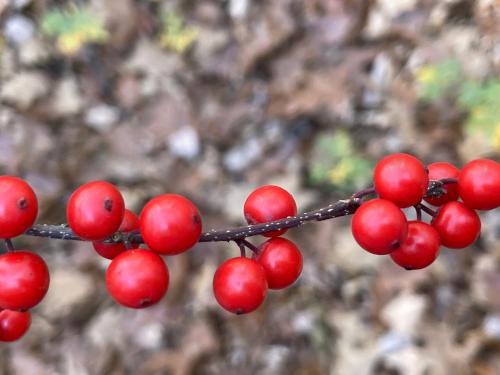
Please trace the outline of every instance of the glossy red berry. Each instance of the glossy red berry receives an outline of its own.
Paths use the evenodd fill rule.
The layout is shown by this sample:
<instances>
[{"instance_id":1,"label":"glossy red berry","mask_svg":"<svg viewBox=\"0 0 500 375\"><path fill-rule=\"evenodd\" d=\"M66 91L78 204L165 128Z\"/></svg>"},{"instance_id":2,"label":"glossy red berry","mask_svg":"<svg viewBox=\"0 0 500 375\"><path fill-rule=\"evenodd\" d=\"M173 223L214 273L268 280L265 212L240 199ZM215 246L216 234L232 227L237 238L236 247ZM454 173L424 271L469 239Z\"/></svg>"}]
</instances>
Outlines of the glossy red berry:
<instances>
[{"instance_id":1,"label":"glossy red berry","mask_svg":"<svg viewBox=\"0 0 500 375\"><path fill-rule=\"evenodd\" d=\"M16 177L6 176L0 176L0 238L11 238L19 235L23 233L32 226L36 218L38 211L38 204L36 196L33 190L26 182Z\"/></svg>"},{"instance_id":2,"label":"glossy red berry","mask_svg":"<svg viewBox=\"0 0 500 375\"><path fill-rule=\"evenodd\" d=\"M15 251L0 255L0 308L12 310L27 310L38 304L43 298L48 290L50 277L47 266L41 257L35 253L24 251Z\"/></svg>"},{"instance_id":3,"label":"glossy red berry","mask_svg":"<svg viewBox=\"0 0 500 375\"><path fill-rule=\"evenodd\" d=\"M374 173L374 183L375 189L380 198L391 201L401 208L413 206L421 201L427 190L429 179L424 166L419 160L411 155L402 153L390 155L384 158L377 163Z\"/></svg>"},{"instance_id":4,"label":"glossy red berry","mask_svg":"<svg viewBox=\"0 0 500 375\"><path fill-rule=\"evenodd\" d=\"M265 272L262 266L255 260L242 257L230 259L223 263L217 270L214 276L213 285L214 294L216 299L221 306L228 311L233 313L240 314L248 313L258 308L265 299L268 287Z\"/></svg>"},{"instance_id":5,"label":"glossy red berry","mask_svg":"<svg viewBox=\"0 0 500 375\"><path fill-rule=\"evenodd\" d=\"M393 261L400 266L408 270L422 269L430 265L438 256L440 244L440 237L436 230L429 224L419 221L410 221L408 224L408 236L399 249L396 250L390 254Z\"/></svg>"},{"instance_id":6,"label":"glossy red berry","mask_svg":"<svg viewBox=\"0 0 500 375\"><path fill-rule=\"evenodd\" d=\"M448 178L453 178L458 179L461 171L452 164L445 162L437 162L428 165L428 169L429 173L428 175L430 180L438 180ZM443 185L443 189L447 192L445 194L439 197L432 197L424 198L426 202L427 202L435 206L440 206L448 202L457 200L459 195L458 192L458 183L450 183Z\"/></svg>"},{"instance_id":7,"label":"glossy red berry","mask_svg":"<svg viewBox=\"0 0 500 375\"><path fill-rule=\"evenodd\" d=\"M110 294L115 301L124 306L137 309L147 307L156 304L165 294L168 288L169 282L169 274L167 266L161 257L157 254L151 251L142 249L126 250L111 261L106 273L106 285Z\"/></svg>"},{"instance_id":8,"label":"glossy red berry","mask_svg":"<svg viewBox=\"0 0 500 375\"><path fill-rule=\"evenodd\" d=\"M264 269L269 289L280 289L288 287L297 280L302 270L302 256L296 245L292 242L283 238L272 238L264 243L256 260L261 264Z\"/></svg>"},{"instance_id":9,"label":"glossy red berry","mask_svg":"<svg viewBox=\"0 0 500 375\"><path fill-rule=\"evenodd\" d=\"M114 259L118 255L125 251L127 249L123 243L119 243L109 244L101 242L93 242L93 246L96 252L103 257L109 259ZM124 216L121 224L117 231L127 233L135 230L139 230L140 225L138 217L134 213L127 209L125 209ZM138 248L140 244L131 244L133 248Z\"/></svg>"},{"instance_id":10,"label":"glossy red berry","mask_svg":"<svg viewBox=\"0 0 500 375\"><path fill-rule=\"evenodd\" d=\"M483 210L488 210L496 208L500 206L500 164L495 161L486 159L472 160L464 166L461 173L458 184L460 197L467 206L474 209Z\"/></svg>"},{"instance_id":11,"label":"glossy red berry","mask_svg":"<svg viewBox=\"0 0 500 375\"><path fill-rule=\"evenodd\" d=\"M68 224L75 233L83 239L95 241L105 239L117 231L123 219L125 209L123 197L115 186L105 181L95 181L80 186L71 196L68 202L67 209L67 216Z\"/></svg>"},{"instance_id":12,"label":"glossy red berry","mask_svg":"<svg viewBox=\"0 0 500 375\"><path fill-rule=\"evenodd\" d=\"M202 223L201 216L196 206L189 200L182 196L174 194L166 194L155 197L146 204L140 216L140 225L141 233L145 243L150 249L162 254L169 255L179 254L193 247L197 242L200 236L202 229Z\"/></svg>"},{"instance_id":13,"label":"glossy red berry","mask_svg":"<svg viewBox=\"0 0 500 375\"><path fill-rule=\"evenodd\" d=\"M272 185L266 185L255 190L249 195L244 204L244 214L246 219L249 224L257 224L277 220L291 216L295 216L297 213L297 208L296 203L292 195L284 189L278 186ZM288 229L282 229L282 230L265 233L264 236L271 237L279 236L285 233Z\"/></svg>"},{"instance_id":14,"label":"glossy red berry","mask_svg":"<svg viewBox=\"0 0 500 375\"><path fill-rule=\"evenodd\" d=\"M480 235L481 225L480 219L477 213L472 209L460 202L449 202L442 206L433 220L432 225L439 233L442 245L451 248L464 248L475 242Z\"/></svg>"},{"instance_id":15,"label":"glossy red berry","mask_svg":"<svg viewBox=\"0 0 500 375\"><path fill-rule=\"evenodd\" d=\"M8 310L0 310L0 342L12 342L18 340L26 333L29 328L31 324L31 312L23 312Z\"/></svg>"},{"instance_id":16,"label":"glossy red berry","mask_svg":"<svg viewBox=\"0 0 500 375\"><path fill-rule=\"evenodd\" d=\"M354 215L352 221L352 232L355 239L362 248L369 252L379 255L388 254L400 247L407 237L408 224L406 218L400 209L393 203L387 200L381 199L373 199L359 206Z\"/></svg>"}]
</instances>

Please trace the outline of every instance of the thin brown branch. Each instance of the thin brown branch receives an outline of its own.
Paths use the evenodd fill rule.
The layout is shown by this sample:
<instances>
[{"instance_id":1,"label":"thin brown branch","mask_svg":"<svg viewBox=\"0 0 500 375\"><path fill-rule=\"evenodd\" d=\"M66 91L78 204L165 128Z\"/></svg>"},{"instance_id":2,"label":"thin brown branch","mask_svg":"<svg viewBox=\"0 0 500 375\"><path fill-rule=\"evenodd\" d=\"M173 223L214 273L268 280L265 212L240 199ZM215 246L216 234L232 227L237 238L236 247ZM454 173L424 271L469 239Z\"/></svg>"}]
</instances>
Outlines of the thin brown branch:
<instances>
[{"instance_id":1,"label":"thin brown branch","mask_svg":"<svg viewBox=\"0 0 500 375\"><path fill-rule=\"evenodd\" d=\"M375 193L374 188L368 188L353 195L350 199L340 200L325 207L303 213L297 216L289 217L275 221L252 225L217 230L213 229L201 234L199 241L200 242L235 241L262 234L283 229L293 228L309 222L328 220L334 218L353 214L362 203L362 198ZM34 226L24 233L25 235L55 239L68 240L82 240L69 228L67 224L55 225L40 224ZM126 242L139 244L144 243L140 233L136 232L132 233L125 233L117 232L103 242L111 243ZM438 181L431 181L426 196L441 196L444 192L442 186L447 183L452 183L457 181L450 179Z\"/></svg>"}]
</instances>

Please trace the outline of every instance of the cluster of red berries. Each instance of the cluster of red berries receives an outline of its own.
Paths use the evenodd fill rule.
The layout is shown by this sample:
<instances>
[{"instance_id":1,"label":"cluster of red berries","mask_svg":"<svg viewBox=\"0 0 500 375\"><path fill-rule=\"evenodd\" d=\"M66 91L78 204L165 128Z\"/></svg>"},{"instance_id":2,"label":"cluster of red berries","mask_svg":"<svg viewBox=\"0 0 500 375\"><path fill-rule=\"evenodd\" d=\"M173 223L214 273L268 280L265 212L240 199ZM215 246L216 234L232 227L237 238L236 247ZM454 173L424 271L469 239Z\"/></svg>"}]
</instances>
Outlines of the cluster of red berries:
<instances>
[{"instance_id":1,"label":"cluster of red berries","mask_svg":"<svg viewBox=\"0 0 500 375\"><path fill-rule=\"evenodd\" d=\"M31 316L28 310L39 303L46 294L49 284L49 274L47 266L41 257L35 253L24 251L16 251L0 255L0 341L8 342L17 340L24 335L31 323ZM29 185L19 178L7 176L0 176L0 238L8 240L25 232L35 221L38 210L38 203L35 193Z\"/></svg>"},{"instance_id":2,"label":"cluster of red berries","mask_svg":"<svg viewBox=\"0 0 500 375\"><path fill-rule=\"evenodd\" d=\"M114 185L103 181L95 181L81 186L71 195L67 207L67 218L69 226L81 239L91 241L96 252L106 258L112 260L106 272L106 285L110 294L119 303L130 308L143 308L157 303L166 293L169 281L169 272L165 262L159 255L170 255L182 253L190 248L198 241L202 226L200 213L193 203L181 196L172 194L161 195L149 201L145 206L139 218L130 211L125 209L123 197ZM9 250L0 256L0 341L13 341L22 337L29 327L31 318L29 310L41 302L49 287L49 274L47 266L41 257L33 252L14 250L11 245L10 238L21 235L32 226L36 218L38 209L37 198L31 187L24 181L15 177L4 176L0 178L0 238L5 239ZM108 243L104 241L118 231L125 233L140 233L149 249L138 249L139 245L130 243Z\"/></svg>"},{"instance_id":3,"label":"cluster of red berries","mask_svg":"<svg viewBox=\"0 0 500 375\"><path fill-rule=\"evenodd\" d=\"M172 194L161 195L150 200L144 207L139 218L124 207L123 199L116 187L106 182L98 181L83 185L72 194L67 207L68 224L75 233L83 239L93 241L94 249L102 256L112 260L106 272L106 285L110 294L118 303L131 308L144 308L157 303L167 292L169 280L168 267L160 255L175 255L185 252L198 242L202 228L201 216L195 205L184 197ZM256 253L254 259L240 257L228 260L217 271L214 277L214 293L217 300L225 309L237 313L253 311L263 302L268 287L278 289L288 286L296 280L302 269L302 257L295 245L286 239L276 238L287 230L267 233L271 239L262 245L260 250L248 243ZM265 222L295 215L297 210L293 196L277 186L265 186L252 193L245 204L245 216L250 224ZM117 231L128 233L140 232L148 249L139 249L137 244L107 243L101 242Z\"/></svg>"},{"instance_id":4,"label":"cluster of red berries","mask_svg":"<svg viewBox=\"0 0 500 375\"><path fill-rule=\"evenodd\" d=\"M500 206L500 164L492 160L483 159L471 161L464 166L461 171L451 164L442 162L430 164L426 167L416 158L407 154L393 154L382 159L377 165L374 172L374 188L379 198L367 201L355 213L352 220L352 232L355 239L361 247L371 253L380 255L389 254L395 263L407 269L420 269L429 265L437 258L440 246L457 249L467 247L476 241L480 234L481 222L476 210L491 210ZM415 206L417 212L422 209L433 215L430 224L420 220L408 221L400 209ZM444 180L444 194L438 197L425 197L430 180ZM422 200L439 208L435 211L423 204Z\"/></svg>"},{"instance_id":5,"label":"cluster of red berries","mask_svg":"<svg viewBox=\"0 0 500 375\"><path fill-rule=\"evenodd\" d=\"M81 186L71 195L67 207L67 216L69 227L82 239L93 241L93 246L97 253L111 261L106 272L106 286L113 299L120 304L132 308L144 308L155 304L166 294L169 283L169 273L167 265L160 255L173 255L185 252L197 243L202 230L202 222L200 213L194 204L183 196L172 194L160 195L150 200L144 207L139 218L125 207L123 198L115 186L103 181L95 181ZM148 249L140 249L138 244L126 243L107 243L103 241L118 231L124 233L140 233Z\"/></svg>"},{"instance_id":6,"label":"cluster of red berries","mask_svg":"<svg viewBox=\"0 0 500 375\"><path fill-rule=\"evenodd\" d=\"M473 243L479 237L481 222L475 210L490 210L500 206L500 164L491 160L475 160L465 165L461 171L448 163L433 163L426 168L419 160L408 154L393 154L381 160L376 167L374 175L375 191L379 197L363 203L355 212L352 223L353 236L363 249L375 254L389 254L398 265L408 269L419 269L427 266L435 260L441 245L452 248L463 248ZM71 196L67 205L67 221L73 232L83 240L92 241L95 252L111 261L106 272L106 286L113 299L120 304L132 308L144 308L157 303L167 292L169 281L168 267L161 255L173 255L185 252L199 241L202 230L202 219L197 207L185 197L173 194L160 195L150 200L144 207L139 217L126 209L122 195L114 185L102 180L81 185ZM0 238L6 241L8 251L0 256L0 341L13 341L18 339L28 330L31 320L30 310L42 300L48 290L50 277L47 266L41 257L33 252L14 250L10 239L26 232L34 224L38 210L37 199L32 187L17 177L0 176ZM282 289L294 284L302 270L302 255L294 243L281 237L288 229L270 230L263 235L270 238L258 247L242 238L235 239L241 250L241 256L226 260L216 271L213 281L213 289L216 300L224 309L237 314L249 313L263 304L268 289ZM244 205L244 215L249 224L260 224L295 216L297 208L294 198L285 190L277 186L269 185L258 188L250 194ZM418 219L408 222L401 208L412 207L434 214L430 225ZM443 180L445 193L435 197L425 197L430 180ZM139 233L148 249L141 249L137 243L132 243L127 239ZM117 232L121 232L124 240L119 243L106 241ZM439 208L437 213L423 204L422 200ZM246 248L252 250L254 256L246 257Z\"/></svg>"},{"instance_id":7,"label":"cluster of red berries","mask_svg":"<svg viewBox=\"0 0 500 375\"><path fill-rule=\"evenodd\" d=\"M298 278L302 270L302 257L301 253L295 244L289 240L279 237L287 231L286 229L264 233L264 235L271 238L257 247L247 244L254 253L254 258L248 258L243 255L226 261L217 269L213 282L213 287L215 298L224 309L237 314L247 313L256 310L263 302L269 289L283 289L294 283ZM282 188L274 185L267 185L257 189L250 194L244 203L244 214L248 224L257 224L269 222L297 215L296 203L292 195Z\"/></svg>"},{"instance_id":8,"label":"cluster of red berries","mask_svg":"<svg viewBox=\"0 0 500 375\"><path fill-rule=\"evenodd\" d=\"M103 181L95 181L80 186L71 196L67 205L67 221L73 232L84 240L91 241L96 252L103 257L111 260L106 272L106 286L113 299L120 304L132 308L144 308L155 304L166 294L169 283L169 273L167 265L161 255L173 255L185 252L198 242L202 229L201 215L195 205L187 199L179 195L167 194L155 197L145 205L139 217L126 208L121 194L114 185ZM214 278L214 294L221 305L228 310L237 313L253 311L262 303L268 288L279 289L289 286L298 278L302 268L302 257L298 249L291 241L277 237L287 230L266 233L271 238L259 248L247 243L255 252L255 258L238 257L227 261L218 269ZM12 341L21 337L28 329L31 319L29 311L41 301L48 290L50 277L47 266L41 257L35 253L11 249L0 257L0 341ZM0 237L10 242L10 238L20 235L30 228L36 219L38 207L36 195L27 183L17 178L5 176L0 178ZM260 223L295 215L297 210L293 196L277 186L265 186L252 193L245 204L245 215L249 223ZM110 243L105 241L117 231L127 235L140 233L147 249L140 249L136 242Z\"/></svg>"}]
</instances>

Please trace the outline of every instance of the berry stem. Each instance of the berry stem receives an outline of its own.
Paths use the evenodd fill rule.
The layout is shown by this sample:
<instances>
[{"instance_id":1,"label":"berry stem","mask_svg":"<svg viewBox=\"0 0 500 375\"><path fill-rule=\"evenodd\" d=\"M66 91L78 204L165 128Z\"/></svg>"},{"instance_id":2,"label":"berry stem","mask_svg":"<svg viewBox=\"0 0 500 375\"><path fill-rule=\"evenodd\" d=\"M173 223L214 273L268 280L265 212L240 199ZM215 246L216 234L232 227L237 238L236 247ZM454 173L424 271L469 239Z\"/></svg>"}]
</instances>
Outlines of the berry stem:
<instances>
[{"instance_id":1,"label":"berry stem","mask_svg":"<svg viewBox=\"0 0 500 375\"><path fill-rule=\"evenodd\" d=\"M219 230L213 229L201 234L199 242L235 241L262 234L289 228L294 228L309 222L328 220L333 218L351 215L362 205L362 198L375 193L374 188L368 188L356 193L349 199L341 200L324 207L297 215L274 221L263 223ZM58 225L38 224L27 230L25 235L54 239L69 240L83 240L65 224ZM126 234L118 232L103 242L108 243L116 243L123 242L125 237L130 243L140 244L144 243L140 233L134 232ZM451 183L456 182L456 179L443 179L445 180L430 181L426 196L441 196L444 192L442 188L443 183ZM432 209L419 204L421 209L431 215L435 213Z\"/></svg>"},{"instance_id":2,"label":"berry stem","mask_svg":"<svg viewBox=\"0 0 500 375\"><path fill-rule=\"evenodd\" d=\"M416 210L416 215L417 221L421 221L422 219L422 210L421 208L418 204L414 206L415 212Z\"/></svg>"},{"instance_id":3,"label":"berry stem","mask_svg":"<svg viewBox=\"0 0 500 375\"><path fill-rule=\"evenodd\" d=\"M436 211L427 206L423 204L420 203L416 205L420 209L425 212L432 217L434 217L437 213Z\"/></svg>"},{"instance_id":4,"label":"berry stem","mask_svg":"<svg viewBox=\"0 0 500 375\"><path fill-rule=\"evenodd\" d=\"M260 253L260 249L248 241L244 239L243 239L240 241L256 255L258 255Z\"/></svg>"},{"instance_id":5,"label":"berry stem","mask_svg":"<svg viewBox=\"0 0 500 375\"><path fill-rule=\"evenodd\" d=\"M7 251L8 252L12 252L16 249L15 248L11 240L11 239L8 238L4 240L5 242L6 247Z\"/></svg>"},{"instance_id":6,"label":"berry stem","mask_svg":"<svg viewBox=\"0 0 500 375\"><path fill-rule=\"evenodd\" d=\"M124 238L126 239L123 239L123 243L126 249L129 250L133 248L132 244L128 238Z\"/></svg>"},{"instance_id":7,"label":"berry stem","mask_svg":"<svg viewBox=\"0 0 500 375\"><path fill-rule=\"evenodd\" d=\"M374 187L371 187L364 189L352 195L352 198L355 199L357 198L360 199L364 197L369 195L376 194L376 191Z\"/></svg>"},{"instance_id":8,"label":"berry stem","mask_svg":"<svg viewBox=\"0 0 500 375\"><path fill-rule=\"evenodd\" d=\"M242 241L244 241L240 239L238 239L234 241L238 246L240 250L241 256L242 257L246 257L246 250L245 246Z\"/></svg>"},{"instance_id":9,"label":"berry stem","mask_svg":"<svg viewBox=\"0 0 500 375\"><path fill-rule=\"evenodd\" d=\"M446 178L439 180L440 181L442 185L456 183L458 182L458 179L456 178Z\"/></svg>"}]
</instances>

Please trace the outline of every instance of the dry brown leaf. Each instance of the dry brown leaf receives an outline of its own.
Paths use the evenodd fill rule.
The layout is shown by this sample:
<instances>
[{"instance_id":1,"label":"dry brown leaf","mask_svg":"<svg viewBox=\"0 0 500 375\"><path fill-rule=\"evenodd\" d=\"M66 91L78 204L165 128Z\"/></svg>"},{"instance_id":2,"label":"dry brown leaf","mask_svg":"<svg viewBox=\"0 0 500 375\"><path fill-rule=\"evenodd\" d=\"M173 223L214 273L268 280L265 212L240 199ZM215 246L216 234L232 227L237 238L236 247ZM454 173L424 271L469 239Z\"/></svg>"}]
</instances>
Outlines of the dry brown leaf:
<instances>
[{"instance_id":1,"label":"dry brown leaf","mask_svg":"<svg viewBox=\"0 0 500 375\"><path fill-rule=\"evenodd\" d=\"M186 375L190 374L192 369L195 365L200 356L210 354L218 350L219 340L215 337L213 332L206 322L201 321L193 323L184 336L177 351L171 351L165 350L154 354L141 365L140 374L154 374L160 372L164 372L168 370L174 375Z\"/></svg>"}]
</instances>

